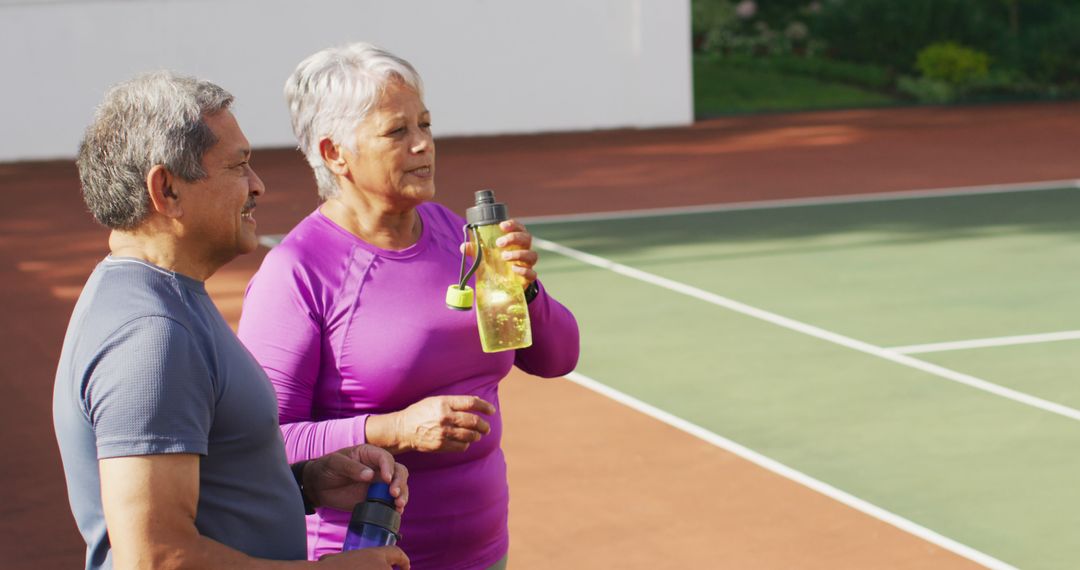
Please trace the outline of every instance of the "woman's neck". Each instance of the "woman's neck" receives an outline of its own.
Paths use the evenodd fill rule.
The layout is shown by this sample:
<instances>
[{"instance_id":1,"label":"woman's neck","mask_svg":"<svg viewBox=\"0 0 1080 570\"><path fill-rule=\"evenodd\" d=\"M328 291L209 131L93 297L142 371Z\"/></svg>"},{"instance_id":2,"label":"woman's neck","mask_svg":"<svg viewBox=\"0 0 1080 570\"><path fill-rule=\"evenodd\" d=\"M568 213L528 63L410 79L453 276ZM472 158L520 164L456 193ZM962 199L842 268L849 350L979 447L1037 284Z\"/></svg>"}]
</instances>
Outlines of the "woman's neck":
<instances>
[{"instance_id":1,"label":"woman's neck","mask_svg":"<svg viewBox=\"0 0 1080 570\"><path fill-rule=\"evenodd\" d=\"M343 193L336 197L329 199L320 207L320 211L328 218L357 237L378 248L395 251L405 249L417 243L422 233L422 223L414 206L396 208L370 200L350 198Z\"/></svg>"}]
</instances>

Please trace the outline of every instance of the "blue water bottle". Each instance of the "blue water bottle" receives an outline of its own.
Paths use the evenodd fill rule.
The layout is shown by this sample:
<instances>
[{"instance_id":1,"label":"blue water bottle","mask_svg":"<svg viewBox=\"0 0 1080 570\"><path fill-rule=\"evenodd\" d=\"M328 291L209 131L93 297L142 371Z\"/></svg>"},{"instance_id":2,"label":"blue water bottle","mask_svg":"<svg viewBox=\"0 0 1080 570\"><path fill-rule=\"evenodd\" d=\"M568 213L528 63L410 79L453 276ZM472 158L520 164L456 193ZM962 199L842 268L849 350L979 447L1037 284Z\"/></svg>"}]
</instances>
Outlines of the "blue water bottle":
<instances>
[{"instance_id":1,"label":"blue water bottle","mask_svg":"<svg viewBox=\"0 0 1080 570\"><path fill-rule=\"evenodd\" d=\"M394 499L390 494L388 484L374 481L369 487L365 501L355 506L347 530L342 550L346 551L370 547L394 545L399 538L400 514L394 509Z\"/></svg>"}]
</instances>

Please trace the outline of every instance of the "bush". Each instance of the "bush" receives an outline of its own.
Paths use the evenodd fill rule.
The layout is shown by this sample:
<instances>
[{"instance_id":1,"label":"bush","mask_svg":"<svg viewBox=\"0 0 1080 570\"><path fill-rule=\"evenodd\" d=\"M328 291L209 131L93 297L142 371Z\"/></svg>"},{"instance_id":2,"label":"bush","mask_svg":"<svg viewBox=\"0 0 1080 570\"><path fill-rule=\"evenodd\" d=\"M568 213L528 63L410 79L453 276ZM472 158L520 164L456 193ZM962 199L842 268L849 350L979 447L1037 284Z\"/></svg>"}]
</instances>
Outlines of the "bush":
<instances>
[{"instance_id":1,"label":"bush","mask_svg":"<svg viewBox=\"0 0 1080 570\"><path fill-rule=\"evenodd\" d=\"M892 74L886 69L879 66L836 61L818 57L781 56L757 57L730 55L722 58L724 62L731 66L762 71L769 71L810 77L826 81L844 83L876 90L886 90L892 87L893 81Z\"/></svg>"},{"instance_id":2,"label":"bush","mask_svg":"<svg viewBox=\"0 0 1080 570\"><path fill-rule=\"evenodd\" d=\"M921 73L923 78L941 81L954 86L962 86L987 79L989 75L989 56L985 53L967 48L952 42L932 43L917 54L915 66Z\"/></svg>"},{"instance_id":3,"label":"bush","mask_svg":"<svg viewBox=\"0 0 1080 570\"><path fill-rule=\"evenodd\" d=\"M956 99L957 94L955 89L949 84L939 79L921 78L914 78L907 76L902 76L898 79L897 86L898 90L922 103L941 104L952 102Z\"/></svg>"},{"instance_id":4,"label":"bush","mask_svg":"<svg viewBox=\"0 0 1080 570\"><path fill-rule=\"evenodd\" d=\"M913 72L913 64L919 50L935 42L953 41L989 52L1001 44L1001 38L1008 34L1008 22L1005 16L1004 3L999 0L825 0L813 26L817 33L828 45L827 53L836 59L882 65L901 72Z\"/></svg>"},{"instance_id":5,"label":"bush","mask_svg":"<svg viewBox=\"0 0 1080 570\"><path fill-rule=\"evenodd\" d=\"M711 45L716 42L716 36L724 30L732 27L736 19L734 5L727 0L693 0L691 5L692 13L692 24L693 46L696 51L710 51Z\"/></svg>"},{"instance_id":6,"label":"bush","mask_svg":"<svg viewBox=\"0 0 1080 570\"><path fill-rule=\"evenodd\" d=\"M1074 6L1067 7L1061 6L1052 12L1052 18L1042 24L1033 24L1022 28L1018 40L1016 65L1037 82L1076 85L1080 80L1080 7Z\"/></svg>"}]
</instances>

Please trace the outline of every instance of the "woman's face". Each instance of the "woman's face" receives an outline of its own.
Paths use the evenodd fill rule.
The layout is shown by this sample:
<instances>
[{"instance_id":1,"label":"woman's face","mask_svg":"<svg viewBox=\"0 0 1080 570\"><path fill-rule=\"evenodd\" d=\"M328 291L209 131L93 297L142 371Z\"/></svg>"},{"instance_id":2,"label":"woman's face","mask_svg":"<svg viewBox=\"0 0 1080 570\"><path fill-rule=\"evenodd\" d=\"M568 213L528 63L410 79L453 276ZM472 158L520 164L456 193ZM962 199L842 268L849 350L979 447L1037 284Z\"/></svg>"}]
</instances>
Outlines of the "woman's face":
<instances>
[{"instance_id":1,"label":"woman's face","mask_svg":"<svg viewBox=\"0 0 1080 570\"><path fill-rule=\"evenodd\" d=\"M386 87L376 104L356 130L355 139L356 152L344 148L344 157L348 166L346 177L361 191L386 197L393 202L403 202L412 205L434 198L435 148L430 127L430 114L417 93L401 81L392 80Z\"/></svg>"}]
</instances>

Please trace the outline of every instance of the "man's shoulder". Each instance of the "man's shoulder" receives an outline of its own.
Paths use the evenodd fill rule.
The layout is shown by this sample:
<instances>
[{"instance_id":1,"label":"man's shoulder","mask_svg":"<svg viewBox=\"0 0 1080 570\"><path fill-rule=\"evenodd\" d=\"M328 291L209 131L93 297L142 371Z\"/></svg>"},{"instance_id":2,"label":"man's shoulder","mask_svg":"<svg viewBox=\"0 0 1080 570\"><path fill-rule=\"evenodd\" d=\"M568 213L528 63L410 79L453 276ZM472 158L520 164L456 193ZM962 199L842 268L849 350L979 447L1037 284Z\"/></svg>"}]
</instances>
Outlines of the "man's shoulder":
<instances>
[{"instance_id":1,"label":"man's shoulder","mask_svg":"<svg viewBox=\"0 0 1080 570\"><path fill-rule=\"evenodd\" d=\"M101 262L95 270L83 291L83 295L92 297L96 306L123 314L129 313L170 314L176 310L186 308L187 304L184 298L184 285L181 277L173 273L141 261L119 258L107 258Z\"/></svg>"},{"instance_id":2,"label":"man's shoulder","mask_svg":"<svg viewBox=\"0 0 1080 570\"><path fill-rule=\"evenodd\" d=\"M108 258L100 263L87 282L81 294L75 310L75 317L79 322L79 334L98 334L102 340L129 324L144 319L174 321L185 329L192 326L192 306L187 298L183 278L164 270L145 263L123 259Z\"/></svg>"}]
</instances>

